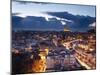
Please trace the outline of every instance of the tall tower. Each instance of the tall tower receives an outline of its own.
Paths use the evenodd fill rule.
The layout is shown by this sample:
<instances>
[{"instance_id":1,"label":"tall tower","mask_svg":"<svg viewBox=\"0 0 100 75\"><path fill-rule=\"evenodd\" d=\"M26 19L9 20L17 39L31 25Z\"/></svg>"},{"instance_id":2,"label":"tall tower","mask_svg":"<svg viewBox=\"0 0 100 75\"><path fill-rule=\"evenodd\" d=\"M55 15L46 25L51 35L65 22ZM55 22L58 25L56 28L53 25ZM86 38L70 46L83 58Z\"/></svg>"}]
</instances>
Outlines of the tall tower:
<instances>
[{"instance_id":1,"label":"tall tower","mask_svg":"<svg viewBox=\"0 0 100 75\"><path fill-rule=\"evenodd\" d=\"M64 32L70 31L67 27L67 25L64 25Z\"/></svg>"}]
</instances>

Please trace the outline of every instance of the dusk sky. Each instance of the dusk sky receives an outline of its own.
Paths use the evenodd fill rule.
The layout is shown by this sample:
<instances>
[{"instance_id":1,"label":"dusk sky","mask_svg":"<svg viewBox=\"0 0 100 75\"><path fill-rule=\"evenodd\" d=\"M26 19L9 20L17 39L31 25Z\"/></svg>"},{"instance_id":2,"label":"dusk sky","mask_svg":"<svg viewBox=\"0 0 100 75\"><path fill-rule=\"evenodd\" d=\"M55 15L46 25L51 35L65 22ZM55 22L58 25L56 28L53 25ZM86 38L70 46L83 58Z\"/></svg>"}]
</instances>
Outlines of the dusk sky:
<instances>
[{"instance_id":1,"label":"dusk sky","mask_svg":"<svg viewBox=\"0 0 100 75\"><path fill-rule=\"evenodd\" d=\"M53 25L57 23L58 25L58 26L62 24L63 25L67 25L65 24L69 25L69 28L73 29L71 30L87 30L87 26L88 28L90 24L95 23L96 11L94 10L96 10L95 6L83 5L78 5L66 4L48 3L40 3L42 2L37 3L33 1L34 2L32 2L25 0L13 0L12 3L12 14L15 14L15 16L18 16L26 19L23 19L28 22L26 23L29 23L28 25L33 24L31 23L30 23L29 19L27 20L26 17L29 16L43 17L47 20L45 21L49 21L48 24L47 22L46 24L45 22L42 24L46 25L50 24L51 20L50 22L49 19L50 18L56 18L55 23L52 21L53 22L51 23ZM36 20L39 21L43 22L42 20L38 19L40 20ZM35 22L33 22L34 26L35 24ZM38 24L39 26L39 23L36 23L36 25ZM23 25L22 21L23 22L22 20L20 26L22 23ZM71 15L70 16L70 17L67 16ZM40 0L36 0L38 1ZM85 20L86 18L86 22ZM27 26L25 26L27 27L29 26ZM80 16L77 16L78 15ZM76 29L75 28L76 26ZM82 28L83 26L83 29Z\"/></svg>"},{"instance_id":2,"label":"dusk sky","mask_svg":"<svg viewBox=\"0 0 100 75\"><path fill-rule=\"evenodd\" d=\"M62 12L66 11L74 15L82 15L86 16L89 15L87 16L95 17L95 6L91 6L77 5L63 4L42 4L38 3L40 4L32 3L26 3L26 4L19 2L21 1L18 2L12 1L12 12L15 13L21 13L22 16L25 16L32 15L30 16L35 15L43 15L42 13L45 12ZM44 16L45 15L47 14L44 14Z\"/></svg>"}]
</instances>

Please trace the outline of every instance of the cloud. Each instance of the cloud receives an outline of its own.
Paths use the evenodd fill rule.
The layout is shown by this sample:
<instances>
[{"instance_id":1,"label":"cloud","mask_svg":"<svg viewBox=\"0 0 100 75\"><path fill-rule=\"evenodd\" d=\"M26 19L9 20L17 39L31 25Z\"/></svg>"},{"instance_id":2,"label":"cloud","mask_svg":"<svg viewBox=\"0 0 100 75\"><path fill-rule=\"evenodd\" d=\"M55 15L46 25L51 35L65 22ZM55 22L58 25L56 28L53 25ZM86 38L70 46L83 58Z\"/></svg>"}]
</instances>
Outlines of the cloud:
<instances>
[{"instance_id":1,"label":"cloud","mask_svg":"<svg viewBox=\"0 0 100 75\"><path fill-rule=\"evenodd\" d=\"M36 13L28 14L16 13L12 13L14 17L15 16L19 16L24 18L28 16L35 16L40 17L44 17L46 21L50 21L50 17L52 19L53 18L57 19L57 20L62 22L60 23L68 22L72 23L74 21L66 19L58 17L51 15L48 14L43 12L44 13Z\"/></svg>"},{"instance_id":2,"label":"cloud","mask_svg":"<svg viewBox=\"0 0 100 75\"><path fill-rule=\"evenodd\" d=\"M62 21L61 20L62 25L66 25L66 22Z\"/></svg>"},{"instance_id":3,"label":"cloud","mask_svg":"<svg viewBox=\"0 0 100 75\"><path fill-rule=\"evenodd\" d=\"M63 26L60 21L59 21L55 18L50 18L48 22L45 18L46 17L29 16L23 18L18 16L12 16L12 23L13 29L17 29L20 30L18 29L25 30L40 30L41 31L48 30L52 31L50 30L54 30L58 31L63 30Z\"/></svg>"},{"instance_id":4,"label":"cloud","mask_svg":"<svg viewBox=\"0 0 100 75\"><path fill-rule=\"evenodd\" d=\"M93 23L97 20L95 19L97 18L88 16L78 15L74 15L67 12L47 12L47 14L61 18L73 21L73 24L69 25L70 28L77 31L78 30L82 31L86 31L88 28L89 24Z\"/></svg>"},{"instance_id":5,"label":"cloud","mask_svg":"<svg viewBox=\"0 0 100 75\"><path fill-rule=\"evenodd\" d=\"M95 22L91 24L89 24L89 27L96 27L96 22Z\"/></svg>"},{"instance_id":6,"label":"cloud","mask_svg":"<svg viewBox=\"0 0 100 75\"><path fill-rule=\"evenodd\" d=\"M96 18L94 17L78 15L74 15L67 12L48 12L50 13L45 14L47 13L40 15L36 15L32 16L32 15L24 17L20 16L21 14L16 15L12 16L12 19L13 29L27 29L31 30L29 29L34 30L56 30L60 31L58 30L63 30L65 24L67 27L68 28L72 30L70 31L86 31L88 30L90 26L95 26L95 20Z\"/></svg>"}]
</instances>

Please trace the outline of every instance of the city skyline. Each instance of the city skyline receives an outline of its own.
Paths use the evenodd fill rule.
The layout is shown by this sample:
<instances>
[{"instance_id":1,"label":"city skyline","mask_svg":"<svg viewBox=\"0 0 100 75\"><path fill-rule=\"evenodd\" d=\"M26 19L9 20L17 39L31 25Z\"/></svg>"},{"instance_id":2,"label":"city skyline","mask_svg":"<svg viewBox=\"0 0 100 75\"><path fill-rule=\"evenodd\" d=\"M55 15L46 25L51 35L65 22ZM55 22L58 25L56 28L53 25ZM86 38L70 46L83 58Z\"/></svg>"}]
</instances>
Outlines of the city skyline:
<instances>
[{"instance_id":1,"label":"city skyline","mask_svg":"<svg viewBox=\"0 0 100 75\"><path fill-rule=\"evenodd\" d=\"M83 5L77 5L67 4L55 3L39 2L27 0L13 0L12 3L12 46L11 50L12 54L12 74L17 74L40 73L59 72L70 71L89 70L95 70L96 68L96 10L95 12L96 7L95 6Z\"/></svg>"}]
</instances>

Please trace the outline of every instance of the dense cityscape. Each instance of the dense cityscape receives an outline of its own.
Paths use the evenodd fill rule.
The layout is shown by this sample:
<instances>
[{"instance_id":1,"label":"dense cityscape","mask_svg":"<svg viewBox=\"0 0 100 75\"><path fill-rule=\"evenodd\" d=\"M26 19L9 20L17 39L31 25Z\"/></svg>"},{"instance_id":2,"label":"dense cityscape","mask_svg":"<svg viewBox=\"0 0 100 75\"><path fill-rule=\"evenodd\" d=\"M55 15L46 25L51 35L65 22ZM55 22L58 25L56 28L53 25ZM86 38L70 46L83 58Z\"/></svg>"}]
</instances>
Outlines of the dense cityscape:
<instances>
[{"instance_id":1,"label":"dense cityscape","mask_svg":"<svg viewBox=\"0 0 100 75\"><path fill-rule=\"evenodd\" d=\"M40 73L57 72L70 71L89 70L95 70L96 68L96 6L88 5L82 5L66 4L42 2L27 1L19 0L13 0L12 3L12 51L11 49L12 55L12 69L11 67L12 74L19 74L36 73Z\"/></svg>"},{"instance_id":2,"label":"dense cityscape","mask_svg":"<svg viewBox=\"0 0 100 75\"><path fill-rule=\"evenodd\" d=\"M96 41L95 31L91 30L87 32L72 32L64 30L65 31L56 32L58 31L13 31L12 34L13 35L12 40L12 72L15 73L30 73L45 72L49 72L66 71L83 70L88 70L97 68L96 67L96 45L95 47L96 42L95 39Z\"/></svg>"}]
</instances>

